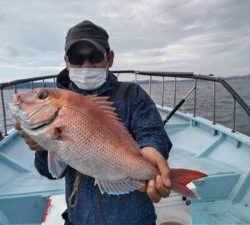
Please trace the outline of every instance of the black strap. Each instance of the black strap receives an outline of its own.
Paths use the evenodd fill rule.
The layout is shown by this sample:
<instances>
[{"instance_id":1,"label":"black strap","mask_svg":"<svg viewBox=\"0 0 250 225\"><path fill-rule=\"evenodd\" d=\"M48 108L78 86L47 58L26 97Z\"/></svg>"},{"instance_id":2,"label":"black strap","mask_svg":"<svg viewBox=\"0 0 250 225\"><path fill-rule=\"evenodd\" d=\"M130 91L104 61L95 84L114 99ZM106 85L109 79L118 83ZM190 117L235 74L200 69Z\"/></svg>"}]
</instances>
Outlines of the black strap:
<instances>
[{"instance_id":1,"label":"black strap","mask_svg":"<svg viewBox=\"0 0 250 225\"><path fill-rule=\"evenodd\" d=\"M73 224L69 221L68 217L68 213L66 209L62 214L62 217L65 221L64 225L71 225Z\"/></svg>"}]
</instances>

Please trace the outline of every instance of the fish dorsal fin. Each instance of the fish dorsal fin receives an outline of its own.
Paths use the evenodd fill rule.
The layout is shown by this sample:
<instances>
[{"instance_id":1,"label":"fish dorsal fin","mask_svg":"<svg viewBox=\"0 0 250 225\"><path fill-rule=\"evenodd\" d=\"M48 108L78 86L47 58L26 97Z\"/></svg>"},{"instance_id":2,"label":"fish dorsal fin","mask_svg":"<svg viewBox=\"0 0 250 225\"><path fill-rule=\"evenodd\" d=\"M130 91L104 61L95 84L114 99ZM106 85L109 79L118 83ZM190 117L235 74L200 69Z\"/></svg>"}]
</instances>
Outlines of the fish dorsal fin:
<instances>
[{"instance_id":1,"label":"fish dorsal fin","mask_svg":"<svg viewBox=\"0 0 250 225\"><path fill-rule=\"evenodd\" d=\"M138 155L141 153L137 144L119 117L120 116L116 113L116 109L112 106L113 102L108 101L109 97L103 96L99 96L93 95L95 96L87 96L94 105L95 107L99 109L95 118L97 118L100 120L100 124L105 124L105 125L111 132L115 133L117 137L121 139L122 141L126 141L126 145L127 143L129 148L128 150Z\"/></svg>"},{"instance_id":2,"label":"fish dorsal fin","mask_svg":"<svg viewBox=\"0 0 250 225\"><path fill-rule=\"evenodd\" d=\"M105 110L108 113L112 112L111 113L115 112L115 108L113 106L112 108L113 102L108 101L109 97L105 97L91 96L91 100L97 105L101 108ZM117 114L114 115L118 116Z\"/></svg>"}]
</instances>

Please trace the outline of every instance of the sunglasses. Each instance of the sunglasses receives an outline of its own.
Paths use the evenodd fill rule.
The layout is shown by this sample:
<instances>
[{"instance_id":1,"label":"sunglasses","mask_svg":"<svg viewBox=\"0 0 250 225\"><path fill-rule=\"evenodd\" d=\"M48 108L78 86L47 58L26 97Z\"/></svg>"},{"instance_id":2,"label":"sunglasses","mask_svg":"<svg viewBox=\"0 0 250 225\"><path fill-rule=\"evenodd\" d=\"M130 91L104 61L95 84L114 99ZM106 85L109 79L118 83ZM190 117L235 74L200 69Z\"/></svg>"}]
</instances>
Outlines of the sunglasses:
<instances>
[{"instance_id":1,"label":"sunglasses","mask_svg":"<svg viewBox=\"0 0 250 225\"><path fill-rule=\"evenodd\" d=\"M93 51L86 55L79 52L68 53L67 58L69 63L73 65L81 65L87 60L92 64L94 64L102 62L106 57L106 53L104 53L98 50L93 50Z\"/></svg>"}]
</instances>

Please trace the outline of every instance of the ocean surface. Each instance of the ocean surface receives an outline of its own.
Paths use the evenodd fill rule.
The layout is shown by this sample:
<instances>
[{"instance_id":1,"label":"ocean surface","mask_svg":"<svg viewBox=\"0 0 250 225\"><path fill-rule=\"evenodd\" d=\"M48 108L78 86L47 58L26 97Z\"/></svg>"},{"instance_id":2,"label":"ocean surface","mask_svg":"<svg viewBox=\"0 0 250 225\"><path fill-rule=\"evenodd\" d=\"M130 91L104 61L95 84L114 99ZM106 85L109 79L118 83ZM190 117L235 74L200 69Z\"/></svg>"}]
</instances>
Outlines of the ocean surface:
<instances>
[{"instance_id":1,"label":"ocean surface","mask_svg":"<svg viewBox=\"0 0 250 225\"><path fill-rule=\"evenodd\" d=\"M231 128L233 127L233 98L220 84L216 84L216 122ZM213 82L197 81L196 115L212 120L213 120ZM238 77L226 79L226 80L242 98L249 107L250 105L250 76L243 77ZM249 136L250 136L250 118L237 102L236 104L236 130ZM178 79L176 83L176 104L183 98L194 85L193 81L182 80ZM170 80L171 81L165 81L164 88L164 93L163 104L172 107L174 106L174 82ZM151 98L158 104L162 105L162 84L158 81L152 82L151 89ZM6 116L8 129L12 127L13 120L8 109L8 103L11 101L14 90L4 90L4 100L6 108ZM192 92L180 109L181 111L193 113L194 109L194 92ZM0 131L4 132L3 120L2 103L0 106ZM143 82L140 83L143 88L150 94L149 82ZM24 91L23 88L17 91Z\"/></svg>"}]
</instances>

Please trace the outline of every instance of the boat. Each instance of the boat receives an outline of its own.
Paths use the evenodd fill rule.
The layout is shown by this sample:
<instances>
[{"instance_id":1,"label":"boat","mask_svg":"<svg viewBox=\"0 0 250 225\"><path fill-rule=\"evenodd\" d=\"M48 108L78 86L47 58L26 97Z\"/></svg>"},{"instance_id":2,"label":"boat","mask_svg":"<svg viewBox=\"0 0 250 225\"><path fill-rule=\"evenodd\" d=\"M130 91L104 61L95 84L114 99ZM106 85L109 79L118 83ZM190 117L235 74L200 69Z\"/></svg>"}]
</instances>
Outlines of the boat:
<instances>
[{"instance_id":1,"label":"boat","mask_svg":"<svg viewBox=\"0 0 250 225\"><path fill-rule=\"evenodd\" d=\"M151 94L154 82L159 82L158 88L161 95L160 102L157 107L162 117L167 132L173 144L168 161L171 168L180 168L194 169L206 173L207 177L188 184L189 188L193 189L199 195L198 199L192 200L175 193L155 204L158 225L211 224L250 224L250 162L250 137L238 131L236 125L236 102L245 112L250 120L250 108L240 96L224 79L210 75L203 75L191 73L173 72L130 71L113 71L119 78L126 74L134 75L134 82L143 83L147 82L148 93ZM9 125L8 108L5 93L11 89L13 93L18 92L21 84L28 84L31 89L39 85L44 86L50 84L54 85L56 75L47 76L17 80L0 84L1 95L3 132L0 143L0 224L10 224L14 225L21 224L30 225L47 224L63 224L61 213L65 210L64 184L63 180L55 180L51 181L38 174L33 165L34 153L30 151L13 127ZM232 129L216 122L216 95L218 88L226 90L233 100L232 111ZM213 86L213 97L214 101L211 106L212 116L210 120L197 115L197 81L210 82ZM178 103L176 99L176 85L179 79L184 79L192 82L193 86ZM172 107L164 105L165 87L170 78L174 86L175 103ZM193 99L193 106L192 113L179 110L192 93ZM144 80L138 78L143 76Z\"/></svg>"}]
</instances>

